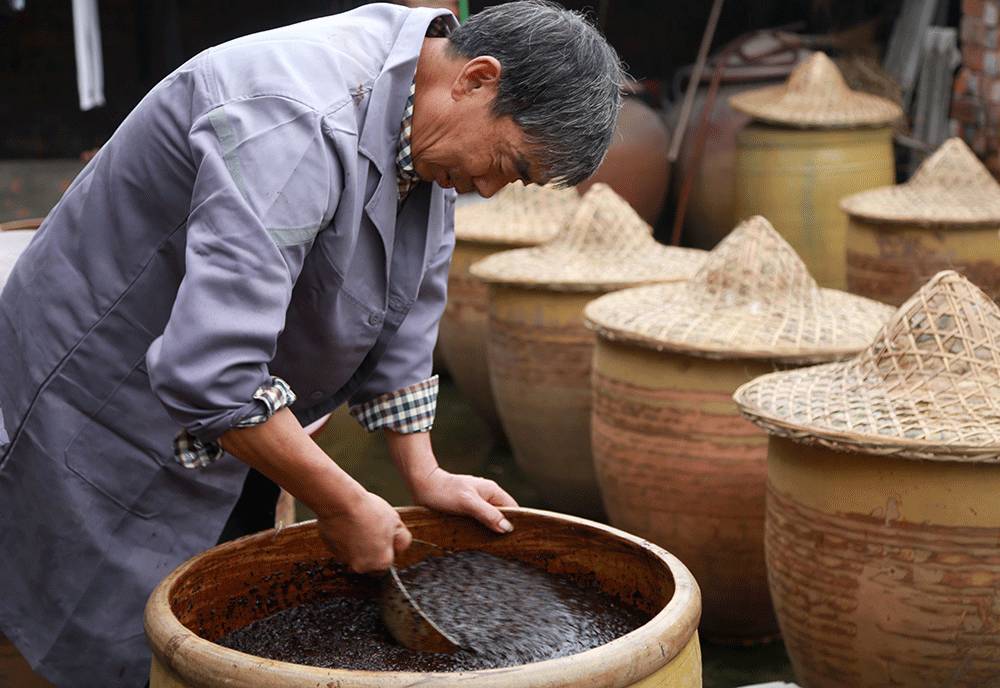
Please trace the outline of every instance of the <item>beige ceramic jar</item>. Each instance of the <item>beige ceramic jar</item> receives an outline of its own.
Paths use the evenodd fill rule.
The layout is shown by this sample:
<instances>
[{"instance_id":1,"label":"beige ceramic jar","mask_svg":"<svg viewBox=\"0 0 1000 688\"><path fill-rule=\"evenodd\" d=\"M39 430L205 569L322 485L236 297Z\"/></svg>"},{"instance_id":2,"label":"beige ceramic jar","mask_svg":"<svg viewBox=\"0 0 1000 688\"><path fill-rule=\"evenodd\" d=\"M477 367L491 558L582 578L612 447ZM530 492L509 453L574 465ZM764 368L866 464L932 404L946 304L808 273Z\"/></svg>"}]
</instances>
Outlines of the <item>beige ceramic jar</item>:
<instances>
[{"instance_id":1,"label":"beige ceramic jar","mask_svg":"<svg viewBox=\"0 0 1000 688\"><path fill-rule=\"evenodd\" d=\"M489 379L486 350L488 318L487 308L488 300L487 287L468 273L473 263L500 251L537 245L553 238L580 200L575 190L523 185L516 181L489 200L458 205L455 212L455 245L449 275L447 304L440 322L438 345L445 364L460 390L481 417L498 433L500 428Z\"/></svg>"},{"instance_id":2,"label":"beige ceramic jar","mask_svg":"<svg viewBox=\"0 0 1000 688\"><path fill-rule=\"evenodd\" d=\"M702 269L687 283L640 287L610 294L590 303L585 312L588 323L598 333L593 366L593 453L604 503L613 524L680 552L703 588L704 610L701 627L705 637L719 641L754 642L774 637L778 631L768 594L763 545L767 435L741 417L731 397L737 386L775 369L840 358L861 350L891 313L891 308L859 297L818 287L795 252L764 218L757 216L741 224L710 253Z\"/></svg>"},{"instance_id":3,"label":"beige ceramic jar","mask_svg":"<svg viewBox=\"0 0 1000 688\"><path fill-rule=\"evenodd\" d=\"M937 272L948 268L961 272L995 300L1000 300L1000 240L997 235L1000 224L1000 185L961 139L952 137L927 159L908 182L853 195L843 200L841 206L849 218L847 237L847 287L849 291L896 305L902 303Z\"/></svg>"},{"instance_id":4,"label":"beige ceramic jar","mask_svg":"<svg viewBox=\"0 0 1000 688\"><path fill-rule=\"evenodd\" d=\"M734 397L746 416L773 434L769 444L766 549L771 590L785 643L799 683L805 688L925 688L929 686L984 688L1000 677L999 560L997 543L1000 522L1000 308L957 272L940 273L899 310L865 352L847 361L767 375L740 388Z\"/></svg>"},{"instance_id":5,"label":"beige ceramic jar","mask_svg":"<svg viewBox=\"0 0 1000 688\"><path fill-rule=\"evenodd\" d=\"M523 509L504 510L515 527L511 535L496 536L468 519L443 515L416 508L400 509L402 519L414 536L456 551L475 549L518 560L553 573L571 575L653 615L648 624L610 643L572 656L505 669L449 673L377 672L314 668L264 659L229 650L213 641L273 611L305 602L324 594L372 594L371 578L346 574L343 566L331 560L313 522L251 536L212 549L188 561L164 579L151 596L145 612L145 627L153 653L150 688L398 688L420 686L479 688L611 688L642 687L701 688L701 655L696 628L701 607L698 586L682 563L663 549L617 530L581 519Z\"/></svg>"},{"instance_id":6,"label":"beige ceramic jar","mask_svg":"<svg viewBox=\"0 0 1000 688\"><path fill-rule=\"evenodd\" d=\"M683 280L691 276L703 260L704 252L663 246L654 241L650 228L623 199L604 184L596 184L583 196L575 213L554 240L542 246L500 253L474 265L471 273L489 285L490 320L488 354L492 386L503 426L517 463L551 509L588 517L600 517L602 513L590 446L590 377L593 337L583 324L583 309L590 300L606 292L640 284Z\"/></svg>"},{"instance_id":7,"label":"beige ceramic jar","mask_svg":"<svg viewBox=\"0 0 1000 688\"><path fill-rule=\"evenodd\" d=\"M819 285L843 290L846 286L846 219L838 207L842 197L894 182L891 123L902 115L898 106L885 99L849 89L835 64L825 54L817 52L797 66L785 84L740 93L729 99L733 108L755 118L737 137L736 206L738 218L759 214L768 218L802 258Z\"/></svg>"}]
</instances>

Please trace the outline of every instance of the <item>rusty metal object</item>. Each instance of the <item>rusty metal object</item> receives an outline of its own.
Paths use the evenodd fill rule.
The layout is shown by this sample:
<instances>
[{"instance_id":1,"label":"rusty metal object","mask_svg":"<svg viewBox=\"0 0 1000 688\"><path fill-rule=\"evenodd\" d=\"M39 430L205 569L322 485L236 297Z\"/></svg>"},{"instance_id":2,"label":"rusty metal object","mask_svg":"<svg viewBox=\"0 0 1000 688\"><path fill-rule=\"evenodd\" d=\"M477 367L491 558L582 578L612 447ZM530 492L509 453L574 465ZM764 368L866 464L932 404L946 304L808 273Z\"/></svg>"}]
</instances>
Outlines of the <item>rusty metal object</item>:
<instances>
[{"instance_id":1,"label":"rusty metal object","mask_svg":"<svg viewBox=\"0 0 1000 688\"><path fill-rule=\"evenodd\" d=\"M667 158L672 162L676 161L687 129L687 124L693 105L695 92L708 58L708 54L715 32L724 0L714 0L706 24L695 62L692 67L692 78L681 107L678 124L673 136Z\"/></svg>"},{"instance_id":2,"label":"rusty metal object","mask_svg":"<svg viewBox=\"0 0 1000 688\"><path fill-rule=\"evenodd\" d=\"M678 243L683 232L685 245L708 249L713 248L740 219L735 210L736 186L736 135L750 121L749 117L732 109L728 102L730 96L753 88L783 82L804 53L796 36L776 30L769 30L741 36L723 48L712 60L710 76L701 78L694 102L695 123L692 134L684 138L671 178L677 208L672 239ZM693 66L678 71L674 86L674 98L678 98L681 84L686 79L691 83ZM679 125L680 109L677 105L668 112L667 124L676 129Z\"/></svg>"}]
</instances>

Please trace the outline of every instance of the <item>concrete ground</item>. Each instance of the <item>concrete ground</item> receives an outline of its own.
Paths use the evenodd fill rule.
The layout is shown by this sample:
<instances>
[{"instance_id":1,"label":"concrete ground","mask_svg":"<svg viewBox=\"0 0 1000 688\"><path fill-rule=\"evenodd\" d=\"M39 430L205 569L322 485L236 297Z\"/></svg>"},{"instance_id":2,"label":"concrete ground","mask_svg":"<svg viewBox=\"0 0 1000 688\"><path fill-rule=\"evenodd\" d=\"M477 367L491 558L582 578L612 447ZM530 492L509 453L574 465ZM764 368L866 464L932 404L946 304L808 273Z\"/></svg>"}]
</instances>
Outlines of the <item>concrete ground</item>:
<instances>
[{"instance_id":1,"label":"concrete ground","mask_svg":"<svg viewBox=\"0 0 1000 688\"><path fill-rule=\"evenodd\" d=\"M438 410L433 436L436 453L442 466L453 472L471 473L493 478L515 497L522 506L544 507L537 494L520 474L508 448L496 446L484 424L466 403L450 380L442 379ZM395 505L410 504L410 497L389 458L380 436L366 434L342 409L335 416L318 439L322 447L346 470L370 490L380 495ZM774 681L793 681L794 677L782 644L778 642L767 645L743 648L731 648L702 643L705 688L731 688ZM309 516L301 511L300 516Z\"/></svg>"}]
</instances>

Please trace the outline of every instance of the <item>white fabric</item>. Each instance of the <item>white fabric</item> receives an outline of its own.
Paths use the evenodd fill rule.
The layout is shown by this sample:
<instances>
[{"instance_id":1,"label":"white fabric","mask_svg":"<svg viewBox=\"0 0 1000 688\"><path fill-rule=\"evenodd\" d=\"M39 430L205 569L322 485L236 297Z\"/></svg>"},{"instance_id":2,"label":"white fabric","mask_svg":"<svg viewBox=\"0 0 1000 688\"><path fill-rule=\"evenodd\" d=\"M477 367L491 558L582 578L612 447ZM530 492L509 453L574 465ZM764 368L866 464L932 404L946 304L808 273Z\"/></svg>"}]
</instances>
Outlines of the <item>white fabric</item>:
<instances>
[{"instance_id":1,"label":"white fabric","mask_svg":"<svg viewBox=\"0 0 1000 688\"><path fill-rule=\"evenodd\" d=\"M88 110L105 105L103 64L99 14L97 0L72 0L75 52L80 110Z\"/></svg>"},{"instance_id":2,"label":"white fabric","mask_svg":"<svg viewBox=\"0 0 1000 688\"><path fill-rule=\"evenodd\" d=\"M327 414L310 424L305 427L304 429L307 434L312 435L322 428L326 423L329 419L332 414Z\"/></svg>"},{"instance_id":3,"label":"white fabric","mask_svg":"<svg viewBox=\"0 0 1000 688\"><path fill-rule=\"evenodd\" d=\"M4 285L17 259L27 246L34 234L34 230L14 230L10 231L0 232L0 289Z\"/></svg>"}]
</instances>

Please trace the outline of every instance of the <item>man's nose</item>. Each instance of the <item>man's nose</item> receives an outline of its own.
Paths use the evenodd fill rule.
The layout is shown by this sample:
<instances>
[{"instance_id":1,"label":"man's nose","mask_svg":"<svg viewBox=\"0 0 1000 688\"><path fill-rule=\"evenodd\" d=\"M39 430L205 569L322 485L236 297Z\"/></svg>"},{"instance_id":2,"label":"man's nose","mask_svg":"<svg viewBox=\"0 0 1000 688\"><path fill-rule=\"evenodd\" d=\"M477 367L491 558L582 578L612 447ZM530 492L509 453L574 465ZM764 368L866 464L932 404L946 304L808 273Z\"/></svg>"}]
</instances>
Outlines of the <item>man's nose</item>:
<instances>
[{"instance_id":1,"label":"man's nose","mask_svg":"<svg viewBox=\"0 0 1000 688\"><path fill-rule=\"evenodd\" d=\"M490 198L506 185L505 181L496 177L485 178L481 177L474 180L474 184L480 196L486 198Z\"/></svg>"}]
</instances>

